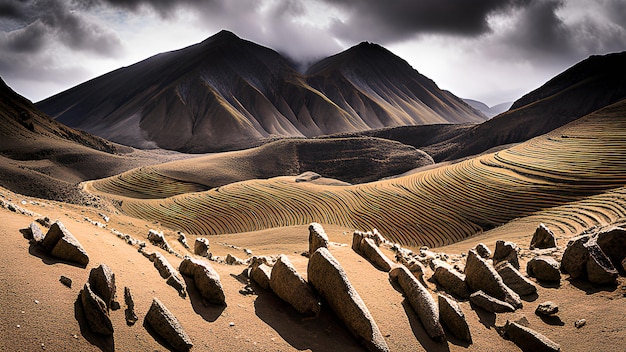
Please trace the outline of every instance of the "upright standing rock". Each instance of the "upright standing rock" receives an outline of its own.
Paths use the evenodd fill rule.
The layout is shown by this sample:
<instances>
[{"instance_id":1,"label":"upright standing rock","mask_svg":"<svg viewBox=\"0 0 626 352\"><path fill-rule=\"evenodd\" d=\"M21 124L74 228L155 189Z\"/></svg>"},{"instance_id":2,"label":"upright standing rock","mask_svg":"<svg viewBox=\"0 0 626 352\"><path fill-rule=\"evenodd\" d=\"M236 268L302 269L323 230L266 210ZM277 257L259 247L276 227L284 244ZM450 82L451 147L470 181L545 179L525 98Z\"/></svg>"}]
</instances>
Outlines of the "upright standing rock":
<instances>
[{"instance_id":1,"label":"upright standing rock","mask_svg":"<svg viewBox=\"0 0 626 352\"><path fill-rule=\"evenodd\" d=\"M194 243L194 252L197 256L198 255L205 257L209 257L208 251L210 247L209 242L210 241L206 238L199 237L198 239L197 237Z\"/></svg>"},{"instance_id":2,"label":"upright standing rock","mask_svg":"<svg viewBox=\"0 0 626 352\"><path fill-rule=\"evenodd\" d=\"M540 224L536 230L531 240L530 249L534 249L537 248L541 249L552 248L556 247L556 238L554 234L546 225Z\"/></svg>"},{"instance_id":3,"label":"upright standing rock","mask_svg":"<svg viewBox=\"0 0 626 352\"><path fill-rule=\"evenodd\" d=\"M83 309L88 325L92 331L98 334L109 336L113 334L114 330L110 318L107 306L103 300L95 294L88 283L86 283L80 293L80 298Z\"/></svg>"},{"instance_id":4,"label":"upright standing rock","mask_svg":"<svg viewBox=\"0 0 626 352\"><path fill-rule=\"evenodd\" d=\"M328 237L323 228L319 223L311 223L309 226L309 256L313 254L318 248L322 247L327 248L329 241Z\"/></svg>"},{"instance_id":5,"label":"upright standing rock","mask_svg":"<svg viewBox=\"0 0 626 352\"><path fill-rule=\"evenodd\" d=\"M339 318L353 335L364 344L369 351L390 351L376 323L359 295L350 283L344 270L327 248L319 248L311 257L308 264L307 274L309 282L324 299Z\"/></svg>"},{"instance_id":6,"label":"upright standing rock","mask_svg":"<svg viewBox=\"0 0 626 352\"><path fill-rule=\"evenodd\" d=\"M144 319L145 323L151 327L156 334L157 334L170 344L176 351L188 351L194 346L190 338L185 332L177 319L157 298L154 298L151 306Z\"/></svg>"},{"instance_id":7,"label":"upright standing rock","mask_svg":"<svg viewBox=\"0 0 626 352\"><path fill-rule=\"evenodd\" d=\"M433 277L438 284L448 293L452 294L460 298L465 299L469 298L469 289L465 280L465 275L461 274L448 264L440 260L434 260L430 263L434 271Z\"/></svg>"},{"instance_id":8,"label":"upright standing rock","mask_svg":"<svg viewBox=\"0 0 626 352\"><path fill-rule=\"evenodd\" d=\"M302 314L314 316L318 316L320 312L320 302L309 285L297 272L289 260L286 255L280 255L277 261L272 268L270 280L270 286L273 292L286 302L293 306L296 310Z\"/></svg>"},{"instance_id":9,"label":"upright standing rock","mask_svg":"<svg viewBox=\"0 0 626 352\"><path fill-rule=\"evenodd\" d=\"M589 256L589 252L585 244L592 238L588 235L582 235L568 240L567 246L563 254L561 262L561 269L565 272L569 274L571 278L580 278L586 275L586 263Z\"/></svg>"},{"instance_id":10,"label":"upright standing rock","mask_svg":"<svg viewBox=\"0 0 626 352\"><path fill-rule=\"evenodd\" d=\"M484 244L483 243L479 243L475 248L476 251L479 256L485 259L489 259L490 258L492 254L488 247Z\"/></svg>"},{"instance_id":11,"label":"upright standing rock","mask_svg":"<svg viewBox=\"0 0 626 352\"><path fill-rule=\"evenodd\" d=\"M514 268L519 270L520 268L518 257L519 247L515 243L507 241L498 240L496 243L495 249L493 257L494 266L499 263L505 261L509 262Z\"/></svg>"},{"instance_id":12,"label":"upright standing rock","mask_svg":"<svg viewBox=\"0 0 626 352\"><path fill-rule=\"evenodd\" d=\"M596 242L602 250L610 259L614 267L619 267L624 259L626 259L626 230L620 227L611 227L602 231L601 231L594 236L596 238Z\"/></svg>"},{"instance_id":13,"label":"upright standing rock","mask_svg":"<svg viewBox=\"0 0 626 352\"><path fill-rule=\"evenodd\" d=\"M91 269L88 281L92 289L105 303L108 309L110 309L116 294L115 275L111 269L104 263L96 267Z\"/></svg>"},{"instance_id":14,"label":"upright standing rock","mask_svg":"<svg viewBox=\"0 0 626 352\"><path fill-rule=\"evenodd\" d=\"M124 290L124 296L125 302L127 307L125 311L125 319L126 321L128 326L134 325L138 319L138 318L134 310L134 300L131 291L129 287L125 287Z\"/></svg>"},{"instance_id":15,"label":"upright standing rock","mask_svg":"<svg viewBox=\"0 0 626 352\"><path fill-rule=\"evenodd\" d=\"M454 299L438 293L438 304L440 321L451 331L454 336L464 341L472 343L472 340L470 330L462 310L458 303Z\"/></svg>"},{"instance_id":16,"label":"upright standing rock","mask_svg":"<svg viewBox=\"0 0 626 352\"><path fill-rule=\"evenodd\" d=\"M469 250L466 262L465 272L467 285L474 291L481 290L497 299L502 300L510 304L515 308L521 307L522 305L519 295L506 286L499 275L493 267L476 253L475 250Z\"/></svg>"}]
</instances>

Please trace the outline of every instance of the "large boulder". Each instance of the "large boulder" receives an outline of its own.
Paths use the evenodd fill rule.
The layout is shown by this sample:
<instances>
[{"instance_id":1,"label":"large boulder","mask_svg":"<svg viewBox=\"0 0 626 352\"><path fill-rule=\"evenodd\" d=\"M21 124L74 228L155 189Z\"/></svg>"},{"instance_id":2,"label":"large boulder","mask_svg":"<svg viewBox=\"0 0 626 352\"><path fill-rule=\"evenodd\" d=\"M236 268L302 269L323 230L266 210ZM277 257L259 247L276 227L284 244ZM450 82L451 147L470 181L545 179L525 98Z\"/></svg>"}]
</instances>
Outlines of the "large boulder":
<instances>
[{"instance_id":1,"label":"large boulder","mask_svg":"<svg viewBox=\"0 0 626 352\"><path fill-rule=\"evenodd\" d=\"M474 291L481 290L490 295L500 300L507 302L515 308L521 307L522 305L519 295L506 286L499 275L491 264L490 264L478 255L475 250L469 250L466 262L465 272L467 285Z\"/></svg>"},{"instance_id":2,"label":"large boulder","mask_svg":"<svg viewBox=\"0 0 626 352\"><path fill-rule=\"evenodd\" d=\"M531 250L536 248L540 249L553 248L557 246L556 238L553 232L544 224L540 224L536 230L531 240L530 247Z\"/></svg>"},{"instance_id":3,"label":"large boulder","mask_svg":"<svg viewBox=\"0 0 626 352\"><path fill-rule=\"evenodd\" d=\"M371 351L390 351L378 327L361 298L349 281L343 268L326 248L319 248L310 257L307 270L308 280L321 297L325 300L336 315L345 324L349 331Z\"/></svg>"},{"instance_id":4,"label":"large boulder","mask_svg":"<svg viewBox=\"0 0 626 352\"><path fill-rule=\"evenodd\" d=\"M180 273L193 279L195 285L203 298L208 302L221 305L225 304L225 296L219 275L212 267L209 263L193 258L186 256L181 263L179 267Z\"/></svg>"},{"instance_id":5,"label":"large boulder","mask_svg":"<svg viewBox=\"0 0 626 352\"><path fill-rule=\"evenodd\" d=\"M585 244L589 254L586 265L587 278L589 282L602 285L607 284L611 284L615 282L618 276L618 273L611 261L596 242L596 239L592 239Z\"/></svg>"},{"instance_id":6,"label":"large boulder","mask_svg":"<svg viewBox=\"0 0 626 352\"><path fill-rule=\"evenodd\" d=\"M507 321L507 322L504 328L504 335L519 347L523 352L555 352L560 351L560 346L543 335L529 328L514 322Z\"/></svg>"},{"instance_id":7,"label":"large boulder","mask_svg":"<svg viewBox=\"0 0 626 352\"><path fill-rule=\"evenodd\" d=\"M209 241L207 238L197 237L194 243L194 254L205 257L209 257L209 253L208 251L210 247Z\"/></svg>"},{"instance_id":8,"label":"large boulder","mask_svg":"<svg viewBox=\"0 0 626 352\"><path fill-rule=\"evenodd\" d=\"M52 224L46 235L41 243L41 245L55 257L72 262L78 263L80 265L85 266L89 263L89 258L85 250L75 237L69 232L61 222L57 221Z\"/></svg>"},{"instance_id":9,"label":"large boulder","mask_svg":"<svg viewBox=\"0 0 626 352\"><path fill-rule=\"evenodd\" d=\"M182 278L178 274L176 270L162 254L158 252L155 252L149 255L149 257L160 274L162 278L166 279L166 283L176 289L181 297L186 297L186 286Z\"/></svg>"},{"instance_id":10,"label":"large boulder","mask_svg":"<svg viewBox=\"0 0 626 352\"><path fill-rule=\"evenodd\" d=\"M321 224L317 223L311 223L309 226L309 256L313 254L318 248L322 247L327 248L329 243L328 237L323 228Z\"/></svg>"},{"instance_id":11,"label":"large boulder","mask_svg":"<svg viewBox=\"0 0 626 352\"><path fill-rule=\"evenodd\" d=\"M395 266L389 273L390 279L398 283L404 292L404 295L418 316L429 336L436 341L445 341L445 334L439 320L439 314L437 306L433 298L428 291L411 273L405 266Z\"/></svg>"},{"instance_id":12,"label":"large boulder","mask_svg":"<svg viewBox=\"0 0 626 352\"><path fill-rule=\"evenodd\" d=\"M626 230L620 227L609 227L611 228L598 232L596 236L596 242L602 250L610 259L614 267L620 267L622 262L626 257Z\"/></svg>"},{"instance_id":13,"label":"large boulder","mask_svg":"<svg viewBox=\"0 0 626 352\"><path fill-rule=\"evenodd\" d=\"M528 261L526 271L530 277L534 277L541 281L550 282L560 282L560 277L559 264L554 258L546 256L538 256Z\"/></svg>"},{"instance_id":14,"label":"large boulder","mask_svg":"<svg viewBox=\"0 0 626 352\"><path fill-rule=\"evenodd\" d=\"M96 267L91 269L88 280L91 288L105 303L108 309L110 309L116 295L115 275L111 269L104 263Z\"/></svg>"},{"instance_id":15,"label":"large boulder","mask_svg":"<svg viewBox=\"0 0 626 352\"><path fill-rule=\"evenodd\" d=\"M477 291L470 295L470 302L484 309L489 312L496 313L512 312L516 309L513 306L506 302L500 300L489 295L482 291Z\"/></svg>"},{"instance_id":16,"label":"large boulder","mask_svg":"<svg viewBox=\"0 0 626 352\"><path fill-rule=\"evenodd\" d=\"M86 283L80 293L80 299L88 326L94 332L101 335L109 336L113 334L114 329L110 319L109 312L106 303L97 295L92 290L89 283Z\"/></svg>"},{"instance_id":17,"label":"large boulder","mask_svg":"<svg viewBox=\"0 0 626 352\"><path fill-rule=\"evenodd\" d=\"M569 274L571 278L583 278L586 274L586 263L589 256L589 251L585 245L592 237L588 235L582 235L573 238L568 241L567 246L563 254L561 262L561 269L565 272Z\"/></svg>"},{"instance_id":18,"label":"large boulder","mask_svg":"<svg viewBox=\"0 0 626 352\"><path fill-rule=\"evenodd\" d=\"M384 254L376 244L373 239L367 236L363 232L356 231L353 235L352 249L356 252L364 257L376 267L382 271L389 272L395 264Z\"/></svg>"},{"instance_id":19,"label":"large boulder","mask_svg":"<svg viewBox=\"0 0 626 352\"><path fill-rule=\"evenodd\" d=\"M505 261L500 263L496 266L496 270L502 279L506 286L512 289L513 291L522 296L530 295L536 293L537 289L534 283L525 277L509 262Z\"/></svg>"},{"instance_id":20,"label":"large boulder","mask_svg":"<svg viewBox=\"0 0 626 352\"><path fill-rule=\"evenodd\" d=\"M438 294L439 319L450 331L454 336L461 340L472 343L472 340L470 330L468 324L459 304L452 298L442 294Z\"/></svg>"},{"instance_id":21,"label":"large boulder","mask_svg":"<svg viewBox=\"0 0 626 352\"><path fill-rule=\"evenodd\" d=\"M320 312L320 302L307 282L299 275L287 256L281 254L272 269L270 279L270 286L273 292L286 302L293 306L296 310L302 314L312 316L318 316Z\"/></svg>"},{"instance_id":22,"label":"large boulder","mask_svg":"<svg viewBox=\"0 0 626 352\"><path fill-rule=\"evenodd\" d=\"M147 313L144 319L145 324L149 326L156 334L162 338L176 351L188 351L194 346L190 338L185 332L177 319L157 298L154 298L150 308Z\"/></svg>"},{"instance_id":23,"label":"large boulder","mask_svg":"<svg viewBox=\"0 0 626 352\"><path fill-rule=\"evenodd\" d=\"M448 293L463 299L469 298L469 289L465 280L465 275L460 273L447 263L440 260L432 260L431 265L434 271L433 277L436 282Z\"/></svg>"},{"instance_id":24,"label":"large boulder","mask_svg":"<svg viewBox=\"0 0 626 352\"><path fill-rule=\"evenodd\" d=\"M496 243L495 250L493 256L493 261L495 265L501 262L506 261L510 263L514 268L519 270L520 266L518 257L519 247L515 243L507 241L499 240Z\"/></svg>"}]
</instances>

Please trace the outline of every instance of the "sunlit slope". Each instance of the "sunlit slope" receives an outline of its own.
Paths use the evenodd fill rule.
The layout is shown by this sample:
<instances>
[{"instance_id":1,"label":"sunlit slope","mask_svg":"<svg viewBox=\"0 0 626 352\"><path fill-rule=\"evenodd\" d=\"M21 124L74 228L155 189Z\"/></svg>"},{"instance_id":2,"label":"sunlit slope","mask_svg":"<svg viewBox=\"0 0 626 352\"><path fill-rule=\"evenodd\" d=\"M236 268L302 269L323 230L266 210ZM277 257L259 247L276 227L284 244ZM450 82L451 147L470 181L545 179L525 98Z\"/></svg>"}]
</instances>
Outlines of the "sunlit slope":
<instances>
[{"instance_id":1,"label":"sunlit slope","mask_svg":"<svg viewBox=\"0 0 626 352\"><path fill-rule=\"evenodd\" d=\"M435 246L451 243L518 218L536 214L551 214L543 210L563 206L595 195L598 203L594 208L599 214L584 218L569 215L561 217L558 211L553 213L562 228L573 229L602 220L602 212L624 213L620 196L616 205L613 197L602 198L601 194L624 186L626 182L626 101L622 101L553 132L500 152L486 155L448 166L396 179L347 187L327 187L293 182L293 178L278 178L237 183L204 192L187 194L160 200L141 200L124 198L121 207L123 211L134 216L146 218L193 234L204 235L260 230L273 227L306 224L312 221L362 229L376 227L392 240L407 245L422 245Z\"/></svg>"}]
</instances>

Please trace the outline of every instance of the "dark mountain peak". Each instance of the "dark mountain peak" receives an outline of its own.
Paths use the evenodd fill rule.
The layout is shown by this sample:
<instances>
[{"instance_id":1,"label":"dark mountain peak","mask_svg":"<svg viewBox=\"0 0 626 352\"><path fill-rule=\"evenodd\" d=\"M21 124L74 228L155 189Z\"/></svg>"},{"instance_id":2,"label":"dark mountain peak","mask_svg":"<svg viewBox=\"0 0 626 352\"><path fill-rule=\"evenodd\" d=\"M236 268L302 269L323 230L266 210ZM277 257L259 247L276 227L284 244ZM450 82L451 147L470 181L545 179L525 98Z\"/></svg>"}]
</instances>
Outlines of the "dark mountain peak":
<instances>
[{"instance_id":1,"label":"dark mountain peak","mask_svg":"<svg viewBox=\"0 0 626 352\"><path fill-rule=\"evenodd\" d=\"M201 46L206 46L225 45L239 43L243 41L242 39L232 32L227 30L221 30L221 31L211 36L200 43Z\"/></svg>"}]
</instances>

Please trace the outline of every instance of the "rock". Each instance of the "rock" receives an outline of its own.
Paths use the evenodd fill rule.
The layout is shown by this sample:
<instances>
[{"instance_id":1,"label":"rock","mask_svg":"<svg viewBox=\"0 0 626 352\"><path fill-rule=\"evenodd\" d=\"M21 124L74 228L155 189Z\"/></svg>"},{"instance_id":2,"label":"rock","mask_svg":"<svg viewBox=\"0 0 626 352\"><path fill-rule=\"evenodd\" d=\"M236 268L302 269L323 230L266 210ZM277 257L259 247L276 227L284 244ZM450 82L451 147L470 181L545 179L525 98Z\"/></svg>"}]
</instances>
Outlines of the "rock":
<instances>
[{"instance_id":1,"label":"rock","mask_svg":"<svg viewBox=\"0 0 626 352\"><path fill-rule=\"evenodd\" d=\"M624 271L626 272L626 257L623 261L622 259L621 265Z\"/></svg>"},{"instance_id":2,"label":"rock","mask_svg":"<svg viewBox=\"0 0 626 352\"><path fill-rule=\"evenodd\" d=\"M527 273L530 277L534 277L541 281L550 282L560 282L560 277L559 264L556 260L551 257L543 256L538 256L528 261L526 269Z\"/></svg>"},{"instance_id":3,"label":"rock","mask_svg":"<svg viewBox=\"0 0 626 352\"><path fill-rule=\"evenodd\" d=\"M560 346L543 335L527 327L525 327L514 322L507 321L504 329L505 331L505 336L518 346L522 351L529 352L555 352L560 351Z\"/></svg>"},{"instance_id":4,"label":"rock","mask_svg":"<svg viewBox=\"0 0 626 352\"><path fill-rule=\"evenodd\" d=\"M438 304L440 321L447 327L454 336L461 340L472 343L472 340L470 330L468 324L459 304L454 299L438 293Z\"/></svg>"},{"instance_id":5,"label":"rock","mask_svg":"<svg viewBox=\"0 0 626 352\"><path fill-rule=\"evenodd\" d=\"M103 263L97 267L91 269L88 280L91 288L105 303L108 309L110 309L111 305L115 298L116 292L115 275L107 265Z\"/></svg>"},{"instance_id":6,"label":"rock","mask_svg":"<svg viewBox=\"0 0 626 352\"><path fill-rule=\"evenodd\" d=\"M134 310L134 302L133 297L131 291L129 287L125 287L124 290L124 297L125 303L127 307L125 311L125 318L127 325L131 326L135 324L138 319L138 318Z\"/></svg>"},{"instance_id":7,"label":"rock","mask_svg":"<svg viewBox=\"0 0 626 352\"><path fill-rule=\"evenodd\" d=\"M309 316L318 316L320 312L320 302L309 285L297 272L286 255L280 255L277 260L272 269L270 279L270 286L273 292L286 302L293 306L299 313Z\"/></svg>"},{"instance_id":8,"label":"rock","mask_svg":"<svg viewBox=\"0 0 626 352\"><path fill-rule=\"evenodd\" d=\"M149 259L153 262L155 267L163 278L166 279L166 283L176 289L181 297L186 297L186 286L182 278L178 274L176 270L167 260L160 252L155 252L149 255Z\"/></svg>"},{"instance_id":9,"label":"rock","mask_svg":"<svg viewBox=\"0 0 626 352\"><path fill-rule=\"evenodd\" d=\"M257 265L253 265L250 270L250 275L251 279L264 289L270 289L270 282L271 272L272 268L266 264L260 263Z\"/></svg>"},{"instance_id":10,"label":"rock","mask_svg":"<svg viewBox=\"0 0 626 352\"><path fill-rule=\"evenodd\" d=\"M373 239L368 237L363 233L355 230L353 237L352 249L356 252L364 257L376 267L382 271L389 272L395 264L385 255L375 243Z\"/></svg>"},{"instance_id":11,"label":"rock","mask_svg":"<svg viewBox=\"0 0 626 352\"><path fill-rule=\"evenodd\" d=\"M186 249L190 249L190 247L189 245L185 234L179 231L178 234L179 235L178 240Z\"/></svg>"},{"instance_id":12,"label":"rock","mask_svg":"<svg viewBox=\"0 0 626 352\"><path fill-rule=\"evenodd\" d=\"M490 258L492 254L488 247L484 244L483 243L479 243L475 248L476 251L479 256L484 259L488 259Z\"/></svg>"},{"instance_id":13,"label":"rock","mask_svg":"<svg viewBox=\"0 0 626 352\"><path fill-rule=\"evenodd\" d=\"M482 291L478 291L470 295L470 302L484 309L489 312L496 313L511 312L515 311L515 308L507 302L502 301L487 294Z\"/></svg>"},{"instance_id":14,"label":"rock","mask_svg":"<svg viewBox=\"0 0 626 352\"><path fill-rule=\"evenodd\" d=\"M245 263L245 261L241 260L241 259L234 256L229 253L228 253L225 260L226 264L231 265L244 265Z\"/></svg>"},{"instance_id":15,"label":"rock","mask_svg":"<svg viewBox=\"0 0 626 352\"><path fill-rule=\"evenodd\" d=\"M72 284L72 280L69 278L65 276L61 276L60 279L60 281L61 283L69 288L71 288Z\"/></svg>"},{"instance_id":16,"label":"rock","mask_svg":"<svg viewBox=\"0 0 626 352\"><path fill-rule=\"evenodd\" d=\"M587 260L586 267L587 277L589 282L602 285L607 284L611 284L615 282L619 274L611 262L611 260L605 254L599 245L596 243L596 239L592 238L585 245L589 253Z\"/></svg>"},{"instance_id":17,"label":"rock","mask_svg":"<svg viewBox=\"0 0 626 352\"><path fill-rule=\"evenodd\" d=\"M546 302L539 304L535 311L536 316L537 315L548 316L556 314L558 311L558 305L557 305L551 301L546 301Z\"/></svg>"},{"instance_id":18,"label":"rock","mask_svg":"<svg viewBox=\"0 0 626 352\"><path fill-rule=\"evenodd\" d=\"M556 247L556 237L548 227L544 224L540 224L536 230L531 240L530 247L531 250L536 248L541 249L552 248Z\"/></svg>"},{"instance_id":19,"label":"rock","mask_svg":"<svg viewBox=\"0 0 626 352\"><path fill-rule=\"evenodd\" d=\"M92 291L89 283L86 283L80 293L80 298L83 309L88 325L93 332L103 335L108 336L112 335L114 331L109 315L106 303Z\"/></svg>"},{"instance_id":20,"label":"rock","mask_svg":"<svg viewBox=\"0 0 626 352\"><path fill-rule=\"evenodd\" d=\"M225 297L219 274L217 273L209 263L187 256L185 256L179 267L180 273L186 276L193 278L196 287L205 300L213 304L223 305L226 304Z\"/></svg>"},{"instance_id":21,"label":"rock","mask_svg":"<svg viewBox=\"0 0 626 352\"><path fill-rule=\"evenodd\" d=\"M411 273L405 266L395 266L389 273L390 279L398 283L404 292L404 295L418 316L427 333L433 340L441 342L445 340L445 334L439 320L439 314L437 306L433 298L428 291Z\"/></svg>"},{"instance_id":22,"label":"rock","mask_svg":"<svg viewBox=\"0 0 626 352\"><path fill-rule=\"evenodd\" d=\"M199 237L200 238L196 238L194 245L194 254L199 255L204 257L208 257L208 251L210 247L208 239Z\"/></svg>"},{"instance_id":23,"label":"rock","mask_svg":"<svg viewBox=\"0 0 626 352\"><path fill-rule=\"evenodd\" d=\"M505 261L500 263L496 266L496 270L502 279L505 285L512 289L513 291L522 296L529 295L535 293L537 289L534 283L525 277L509 262Z\"/></svg>"},{"instance_id":24,"label":"rock","mask_svg":"<svg viewBox=\"0 0 626 352\"><path fill-rule=\"evenodd\" d=\"M318 248L322 247L327 248L329 241L328 237L323 228L319 223L311 223L309 226L309 256L313 254Z\"/></svg>"},{"instance_id":25,"label":"rock","mask_svg":"<svg viewBox=\"0 0 626 352\"><path fill-rule=\"evenodd\" d=\"M310 257L307 270L308 280L320 296L325 300L336 315L346 326L351 333L371 351L390 351L378 327L361 298L349 281L343 268L326 248L319 248Z\"/></svg>"},{"instance_id":26,"label":"rock","mask_svg":"<svg viewBox=\"0 0 626 352\"><path fill-rule=\"evenodd\" d=\"M520 267L518 257L519 247L515 243L507 241L498 240L496 243L495 250L493 255L493 259L494 265L504 261L508 261L514 268L519 270Z\"/></svg>"},{"instance_id":27,"label":"rock","mask_svg":"<svg viewBox=\"0 0 626 352\"><path fill-rule=\"evenodd\" d=\"M37 222L33 222L29 225L29 229L31 236L31 238L34 243L41 244L43 241L45 237Z\"/></svg>"},{"instance_id":28,"label":"rock","mask_svg":"<svg viewBox=\"0 0 626 352\"><path fill-rule=\"evenodd\" d=\"M470 250L467 257L465 271L467 285L475 291L481 290L497 299L507 302L515 308L521 307L522 303L518 294L505 285L502 279L493 267L473 250Z\"/></svg>"},{"instance_id":29,"label":"rock","mask_svg":"<svg viewBox=\"0 0 626 352\"><path fill-rule=\"evenodd\" d=\"M144 319L145 323L150 326L155 333L166 341L177 351L189 351L193 346L193 344L174 315L156 298L154 298L151 306Z\"/></svg>"},{"instance_id":30,"label":"rock","mask_svg":"<svg viewBox=\"0 0 626 352\"><path fill-rule=\"evenodd\" d=\"M561 269L565 272L569 274L572 279L580 278L586 276L586 263L589 256L589 252L585 245L591 238L589 235L583 235L576 237L569 240L561 261Z\"/></svg>"},{"instance_id":31,"label":"rock","mask_svg":"<svg viewBox=\"0 0 626 352\"><path fill-rule=\"evenodd\" d=\"M626 258L626 230L620 227L611 227L602 231L601 231L595 236L597 244L610 259L614 267L620 267Z\"/></svg>"},{"instance_id":32,"label":"rock","mask_svg":"<svg viewBox=\"0 0 626 352\"><path fill-rule=\"evenodd\" d=\"M52 224L41 244L52 255L61 259L77 263L84 266L88 265L89 258L85 250L75 237L67 230L61 222L57 221Z\"/></svg>"},{"instance_id":33,"label":"rock","mask_svg":"<svg viewBox=\"0 0 626 352\"><path fill-rule=\"evenodd\" d=\"M575 327L579 329L586 325L586 320L584 319L581 319L577 320L574 324Z\"/></svg>"},{"instance_id":34,"label":"rock","mask_svg":"<svg viewBox=\"0 0 626 352\"><path fill-rule=\"evenodd\" d=\"M302 173L295 178L295 182L308 182L321 178L322 176L317 173L311 171L307 171Z\"/></svg>"},{"instance_id":35,"label":"rock","mask_svg":"<svg viewBox=\"0 0 626 352\"><path fill-rule=\"evenodd\" d=\"M439 260L432 260L431 265L434 269L433 279L448 293L452 294L460 298L465 299L469 298L469 289L465 280L465 276L454 269L448 264Z\"/></svg>"},{"instance_id":36,"label":"rock","mask_svg":"<svg viewBox=\"0 0 626 352\"><path fill-rule=\"evenodd\" d=\"M424 266L419 260L413 258L403 263L415 277L423 283L423 276L425 271L425 267Z\"/></svg>"}]
</instances>

